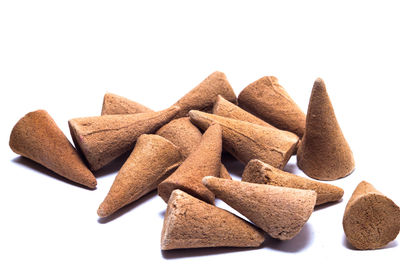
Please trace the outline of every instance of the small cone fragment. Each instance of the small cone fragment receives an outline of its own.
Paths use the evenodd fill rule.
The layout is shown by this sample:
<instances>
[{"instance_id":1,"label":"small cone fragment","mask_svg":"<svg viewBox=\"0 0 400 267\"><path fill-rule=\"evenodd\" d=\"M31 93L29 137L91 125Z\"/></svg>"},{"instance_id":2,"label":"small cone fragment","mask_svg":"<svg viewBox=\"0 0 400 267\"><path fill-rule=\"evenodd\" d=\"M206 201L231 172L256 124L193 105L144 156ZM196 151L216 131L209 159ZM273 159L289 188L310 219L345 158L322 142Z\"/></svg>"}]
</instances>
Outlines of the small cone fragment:
<instances>
[{"instance_id":1,"label":"small cone fragment","mask_svg":"<svg viewBox=\"0 0 400 267\"><path fill-rule=\"evenodd\" d=\"M272 237L282 240L286 240L291 239L298 234L309 218L314 208L316 201L316 192L309 190L305 190L267 185L220 179L213 177L204 177L203 184L208 188L219 198L246 217Z\"/></svg>"},{"instance_id":2,"label":"small cone fragment","mask_svg":"<svg viewBox=\"0 0 400 267\"><path fill-rule=\"evenodd\" d=\"M258 247L264 242L265 238L264 234L259 230L246 221L227 211L204 202L178 189L172 192L165 215L161 237L161 249L166 250L188 248L213 247Z\"/></svg>"},{"instance_id":3,"label":"small cone fragment","mask_svg":"<svg viewBox=\"0 0 400 267\"><path fill-rule=\"evenodd\" d=\"M167 202L173 190L180 189L202 200L212 204L214 203L214 194L203 185L201 179L205 176L211 175L217 177L220 173L222 144L221 131L221 127L217 124L208 127L210 128L205 132L197 149L192 153L188 157L171 176L158 185L158 193L163 200Z\"/></svg>"},{"instance_id":4,"label":"small cone fragment","mask_svg":"<svg viewBox=\"0 0 400 267\"><path fill-rule=\"evenodd\" d=\"M362 181L357 187L353 193L346 207L343 219L343 227L347 240L356 248L362 250L383 248L383 247L396 238L400 230L400 208L391 200L378 191L370 184L368 182Z\"/></svg>"},{"instance_id":5,"label":"small cone fragment","mask_svg":"<svg viewBox=\"0 0 400 267\"><path fill-rule=\"evenodd\" d=\"M78 118L69 120L69 125L72 137L75 144L80 149L87 160L92 170L97 170L106 165L119 156L133 148L134 144L138 137L142 134L155 132L159 128L173 118L177 114L179 107L174 106L165 110L157 112L142 113L125 115L108 115L92 117Z\"/></svg>"},{"instance_id":6,"label":"small cone fragment","mask_svg":"<svg viewBox=\"0 0 400 267\"><path fill-rule=\"evenodd\" d=\"M245 167L242 177L242 182L247 182L261 184L266 184L276 186L295 188L315 191L317 194L316 206L324 203L337 201L341 199L344 193L343 189L336 186L325 183L319 182L298 176L281 170L259 160L253 159Z\"/></svg>"},{"instance_id":7,"label":"small cone fragment","mask_svg":"<svg viewBox=\"0 0 400 267\"><path fill-rule=\"evenodd\" d=\"M259 159L270 164L275 167L283 169L293 152L299 139L295 134L270 127L265 127L247 122L237 120L223 117L198 111L190 111L189 113L192 121L198 126L203 129L207 129L212 123L217 123L221 125L222 131L224 149L230 153L239 160L245 164L246 164L252 159Z\"/></svg>"},{"instance_id":8,"label":"small cone fragment","mask_svg":"<svg viewBox=\"0 0 400 267\"><path fill-rule=\"evenodd\" d=\"M108 115L127 114L131 114L151 112L154 111L144 106L139 103L132 101L124 97L120 96L110 93L106 93L104 96L102 110L101 115Z\"/></svg>"},{"instance_id":9,"label":"small cone fragment","mask_svg":"<svg viewBox=\"0 0 400 267\"><path fill-rule=\"evenodd\" d=\"M348 144L343 135L335 116L333 108L326 90L325 84L322 79L318 78L315 82L312 90L307 115L306 130L297 153L297 163L300 169L310 177L321 180L334 180L349 175L354 169L354 160L352 152Z\"/></svg>"},{"instance_id":10,"label":"small cone fragment","mask_svg":"<svg viewBox=\"0 0 400 267\"><path fill-rule=\"evenodd\" d=\"M156 189L159 183L181 164L182 158L178 148L168 140L157 135L151 135L143 134L138 139L134 149L131 154L118 173L110 190L104 201L100 206L97 212L100 217L105 217L110 215L122 207L135 201L147 193Z\"/></svg>"},{"instance_id":11,"label":"small cone fragment","mask_svg":"<svg viewBox=\"0 0 400 267\"><path fill-rule=\"evenodd\" d=\"M12 150L16 153L32 160L42 165L60 175L70 180L91 188L95 188L97 184L96 179L83 162L74 148L63 133L56 124L49 114L43 110L39 110L29 113L19 120L11 132L9 144Z\"/></svg>"}]
</instances>

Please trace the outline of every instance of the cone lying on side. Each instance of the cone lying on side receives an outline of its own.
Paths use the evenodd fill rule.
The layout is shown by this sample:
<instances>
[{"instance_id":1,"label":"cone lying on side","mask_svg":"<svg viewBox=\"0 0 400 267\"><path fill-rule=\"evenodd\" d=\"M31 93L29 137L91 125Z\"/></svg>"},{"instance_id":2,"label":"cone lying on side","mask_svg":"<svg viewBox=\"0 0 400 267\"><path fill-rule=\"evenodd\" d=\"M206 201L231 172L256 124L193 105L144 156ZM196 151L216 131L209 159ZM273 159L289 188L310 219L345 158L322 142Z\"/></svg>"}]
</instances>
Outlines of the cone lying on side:
<instances>
[{"instance_id":1,"label":"cone lying on side","mask_svg":"<svg viewBox=\"0 0 400 267\"><path fill-rule=\"evenodd\" d=\"M134 144L138 137L142 134L155 132L159 128L173 118L177 114L179 107L174 106L165 110L157 112L142 113L125 115L109 115L71 119L69 122L70 131L74 142L84 155L92 170L97 170L106 165L119 156L133 148Z\"/></svg>"},{"instance_id":2,"label":"cone lying on side","mask_svg":"<svg viewBox=\"0 0 400 267\"><path fill-rule=\"evenodd\" d=\"M299 233L310 216L314 208L316 201L316 193L310 190L306 190L243 182L223 179L219 179L214 177L204 177L203 184L208 188L219 198L246 217L272 237L284 240L291 239Z\"/></svg>"},{"instance_id":3,"label":"cone lying on side","mask_svg":"<svg viewBox=\"0 0 400 267\"><path fill-rule=\"evenodd\" d=\"M166 250L186 248L215 247L258 247L264 242L265 238L263 233L246 221L227 211L204 202L189 195L178 189L172 192L165 215L161 238L161 249Z\"/></svg>"},{"instance_id":4,"label":"cone lying on side","mask_svg":"<svg viewBox=\"0 0 400 267\"><path fill-rule=\"evenodd\" d=\"M333 108L326 90L325 84L322 79L317 79L314 84L311 95L307 114L306 129L297 153L297 163L300 169L310 177L322 180L334 180L346 176L352 172L354 168L354 161L352 152L348 144L343 135L335 116Z\"/></svg>"},{"instance_id":5,"label":"cone lying on side","mask_svg":"<svg viewBox=\"0 0 400 267\"><path fill-rule=\"evenodd\" d=\"M124 97L120 96L111 93L107 93L104 95L102 108L101 115L108 115L127 114L131 114L151 112L154 111L138 103L130 100Z\"/></svg>"},{"instance_id":6,"label":"cone lying on side","mask_svg":"<svg viewBox=\"0 0 400 267\"><path fill-rule=\"evenodd\" d=\"M9 144L12 150L16 153L32 160L42 165L60 175L70 180L91 188L95 188L97 183L96 179L83 162L74 148L47 112L43 110L39 110L29 113L19 120L11 132Z\"/></svg>"},{"instance_id":7,"label":"cone lying on side","mask_svg":"<svg viewBox=\"0 0 400 267\"><path fill-rule=\"evenodd\" d=\"M198 126L203 129L207 129L212 123L217 123L221 125L223 138L224 149L230 153L239 160L246 164L252 159L259 159L270 164L275 167L283 169L293 152L299 139L295 134L285 131L278 130L271 127L265 127L247 122L237 120L223 117L198 111L191 111L189 112L191 120Z\"/></svg>"},{"instance_id":8,"label":"cone lying on side","mask_svg":"<svg viewBox=\"0 0 400 267\"><path fill-rule=\"evenodd\" d=\"M286 187L316 191L317 195L316 205L324 204L324 203L337 201L341 199L344 193L343 189L336 186L325 183L319 182L298 176L281 170L259 160L253 159L245 167L242 177L242 181L246 182Z\"/></svg>"},{"instance_id":9,"label":"cone lying on side","mask_svg":"<svg viewBox=\"0 0 400 267\"><path fill-rule=\"evenodd\" d=\"M139 137L133 151L118 173L110 190L104 201L100 206L97 213L101 217L105 217L110 215L124 206L135 201L149 192L155 190L160 182L164 179L177 167L181 164L182 158L178 148L168 140L157 135L150 135L144 134Z\"/></svg>"},{"instance_id":10,"label":"cone lying on side","mask_svg":"<svg viewBox=\"0 0 400 267\"><path fill-rule=\"evenodd\" d=\"M400 230L400 208L391 200L378 191L370 184L362 180L353 193L346 207L343 219L343 227L347 239L355 248L363 250L370 249L377 249L383 247L396 238Z\"/></svg>"}]
</instances>

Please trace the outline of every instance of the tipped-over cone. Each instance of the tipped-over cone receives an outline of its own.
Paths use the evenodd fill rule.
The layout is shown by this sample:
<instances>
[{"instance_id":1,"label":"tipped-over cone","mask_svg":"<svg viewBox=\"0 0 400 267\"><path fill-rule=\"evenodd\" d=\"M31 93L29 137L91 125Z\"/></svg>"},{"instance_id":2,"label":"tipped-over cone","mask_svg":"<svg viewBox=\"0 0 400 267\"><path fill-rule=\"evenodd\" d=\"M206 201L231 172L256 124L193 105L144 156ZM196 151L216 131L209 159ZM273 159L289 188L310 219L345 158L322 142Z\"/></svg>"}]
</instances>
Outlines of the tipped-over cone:
<instances>
[{"instance_id":1,"label":"tipped-over cone","mask_svg":"<svg viewBox=\"0 0 400 267\"><path fill-rule=\"evenodd\" d=\"M204 177L203 184L208 188L219 198L246 217L259 227L269 234L271 237L286 240L291 239L298 234L309 218L314 208L316 201L316 193L310 190L306 190L243 182L223 179L219 179L214 177Z\"/></svg>"},{"instance_id":2,"label":"tipped-over cone","mask_svg":"<svg viewBox=\"0 0 400 267\"><path fill-rule=\"evenodd\" d=\"M383 247L396 238L400 230L400 208L391 200L378 191L370 184L362 180L353 193L346 207L343 219L343 227L347 239L355 248L364 250L369 249L375 249Z\"/></svg>"},{"instance_id":3,"label":"tipped-over cone","mask_svg":"<svg viewBox=\"0 0 400 267\"><path fill-rule=\"evenodd\" d=\"M251 123L219 116L198 111L190 111L191 120L198 126L203 129L207 129L212 123L217 123L221 125L222 131L224 149L230 153L239 160L246 164L252 159L259 159L272 165L275 167L283 169L293 152L299 139L295 134L286 131L282 131L271 127L265 127Z\"/></svg>"},{"instance_id":4,"label":"tipped-over cone","mask_svg":"<svg viewBox=\"0 0 400 267\"><path fill-rule=\"evenodd\" d=\"M227 211L204 202L189 195L178 189L172 192L165 215L161 237L161 249L166 250L186 248L215 247L258 247L264 242L265 238L263 233L246 221Z\"/></svg>"},{"instance_id":5,"label":"tipped-over cone","mask_svg":"<svg viewBox=\"0 0 400 267\"><path fill-rule=\"evenodd\" d=\"M337 201L341 199L344 193L343 189L336 186L325 183L319 182L298 176L281 170L259 160L255 159L246 164L242 177L242 182L248 182L262 184L302 189L315 191L317 194L316 206L324 203Z\"/></svg>"},{"instance_id":6,"label":"tipped-over cone","mask_svg":"<svg viewBox=\"0 0 400 267\"><path fill-rule=\"evenodd\" d=\"M179 107L174 106L165 110L157 112L142 113L125 115L109 115L71 119L69 122L70 131L74 142L81 151L87 160L92 170L97 170L106 165L119 156L133 148L134 144L138 137L142 134L155 132L159 128L173 118L177 114Z\"/></svg>"},{"instance_id":7,"label":"tipped-over cone","mask_svg":"<svg viewBox=\"0 0 400 267\"><path fill-rule=\"evenodd\" d=\"M12 150L16 153L32 160L42 165L60 175L72 181L86 186L90 188L95 188L97 183L96 179L83 162L74 148L47 112L43 110L38 110L29 113L19 120L11 132L9 144Z\"/></svg>"},{"instance_id":8,"label":"tipped-over cone","mask_svg":"<svg viewBox=\"0 0 400 267\"><path fill-rule=\"evenodd\" d=\"M104 96L103 100L103 104L102 108L101 115L108 115L127 114L131 114L151 112L154 111L138 103L130 100L124 97L120 96L110 93L106 93Z\"/></svg>"},{"instance_id":9,"label":"tipped-over cone","mask_svg":"<svg viewBox=\"0 0 400 267\"><path fill-rule=\"evenodd\" d=\"M166 139L157 135L148 135L144 134L139 137L135 146L131 154L120 170L107 196L100 206L97 212L100 217L105 217L110 215L124 206L135 201L149 192L156 189L159 183L164 179L181 163L182 159L179 150L176 146Z\"/></svg>"},{"instance_id":10,"label":"tipped-over cone","mask_svg":"<svg viewBox=\"0 0 400 267\"><path fill-rule=\"evenodd\" d=\"M297 153L297 163L299 167L304 173L313 178L323 180L334 180L346 176L352 172L354 168L354 161L352 152L348 144L343 135L335 116L331 102L327 93L325 85L322 79L317 79L314 84L311 95L307 114L306 129Z\"/></svg>"}]
</instances>

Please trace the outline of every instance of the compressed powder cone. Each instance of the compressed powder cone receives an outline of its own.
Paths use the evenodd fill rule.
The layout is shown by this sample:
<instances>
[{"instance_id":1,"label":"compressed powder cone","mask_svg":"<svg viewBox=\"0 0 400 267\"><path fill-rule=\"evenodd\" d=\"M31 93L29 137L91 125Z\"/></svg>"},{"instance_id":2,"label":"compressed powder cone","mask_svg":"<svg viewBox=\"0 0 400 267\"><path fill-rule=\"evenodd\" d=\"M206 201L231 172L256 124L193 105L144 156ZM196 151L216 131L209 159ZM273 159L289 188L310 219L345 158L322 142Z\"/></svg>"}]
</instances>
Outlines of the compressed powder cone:
<instances>
[{"instance_id":1,"label":"compressed powder cone","mask_svg":"<svg viewBox=\"0 0 400 267\"><path fill-rule=\"evenodd\" d=\"M174 106L162 111L124 115L108 115L91 117L79 118L69 120L69 126L73 140L76 145L84 155L92 170L97 170L106 165L119 156L133 148L135 142L141 134L152 133L169 121L177 114L179 107Z\"/></svg>"},{"instance_id":2,"label":"compressed powder cone","mask_svg":"<svg viewBox=\"0 0 400 267\"><path fill-rule=\"evenodd\" d=\"M282 86L278 83L278 79L272 76L266 76L252 83L242 90L238 97L239 106L267 122L280 129L292 132L296 134L301 138L304 135L305 123L306 118L304 113L299 107L291 98Z\"/></svg>"},{"instance_id":3,"label":"compressed powder cone","mask_svg":"<svg viewBox=\"0 0 400 267\"><path fill-rule=\"evenodd\" d=\"M256 225L262 229L272 237L282 240L286 240L291 239L298 234L305 224L313 211L316 201L316 193L310 190L306 190L243 182L223 179L219 179L214 177L204 177L203 184L208 188L219 198L246 217Z\"/></svg>"},{"instance_id":4,"label":"compressed powder cone","mask_svg":"<svg viewBox=\"0 0 400 267\"><path fill-rule=\"evenodd\" d=\"M202 129L206 129L213 123L217 123L221 125L222 131L224 149L246 165L252 159L259 159L270 164L275 167L283 169L293 152L299 139L295 134L286 131L282 131L271 127L265 127L251 123L197 111L190 111L190 117L193 122Z\"/></svg>"},{"instance_id":5,"label":"compressed powder cone","mask_svg":"<svg viewBox=\"0 0 400 267\"><path fill-rule=\"evenodd\" d=\"M227 211L204 202L178 189L172 192L165 215L161 237L161 249L166 250L188 248L213 247L258 247L265 241L265 235L259 230L246 221Z\"/></svg>"},{"instance_id":6,"label":"compressed powder cone","mask_svg":"<svg viewBox=\"0 0 400 267\"><path fill-rule=\"evenodd\" d=\"M242 181L246 182L286 187L316 191L317 195L316 205L324 204L324 203L337 201L341 199L344 193L343 189L336 186L304 178L281 170L259 160L254 159L247 164L242 175Z\"/></svg>"},{"instance_id":7,"label":"compressed powder cone","mask_svg":"<svg viewBox=\"0 0 400 267\"><path fill-rule=\"evenodd\" d=\"M9 144L12 150L16 153L32 160L42 165L60 175L70 180L91 188L95 188L97 184L96 179L84 163L74 148L63 133L58 127L55 122L47 112L43 110L38 110L29 113L19 120L11 132Z\"/></svg>"},{"instance_id":8,"label":"compressed powder cone","mask_svg":"<svg viewBox=\"0 0 400 267\"><path fill-rule=\"evenodd\" d=\"M304 173L313 178L321 180L334 180L349 175L354 169L354 161L353 154L348 144L343 135L335 116L333 108L326 90L325 84L322 79L317 79L314 84L311 95L307 115L306 130L297 153L297 163L299 167Z\"/></svg>"},{"instance_id":9,"label":"compressed powder cone","mask_svg":"<svg viewBox=\"0 0 400 267\"><path fill-rule=\"evenodd\" d=\"M189 156L179 167L174 173L158 185L158 193L163 200L167 202L173 190L180 189L202 200L212 204L214 203L214 194L205 187L202 183L202 178L209 175L216 176L220 174L222 144L221 131L221 127L217 124L216 124L209 127L203 135L200 143L195 151L189 155Z\"/></svg>"},{"instance_id":10,"label":"compressed powder cone","mask_svg":"<svg viewBox=\"0 0 400 267\"><path fill-rule=\"evenodd\" d=\"M110 93L106 93L104 96L102 108L101 115L108 115L127 114L131 114L151 112L154 111L150 109L139 103L130 100L124 97L120 96Z\"/></svg>"},{"instance_id":11,"label":"compressed powder cone","mask_svg":"<svg viewBox=\"0 0 400 267\"><path fill-rule=\"evenodd\" d=\"M100 206L97 213L101 217L105 217L110 215L122 207L135 201L147 193L156 189L159 183L181 164L182 158L178 148L168 140L160 136L143 134L138 139L134 149L131 154L118 173L110 190L104 201Z\"/></svg>"},{"instance_id":12,"label":"compressed powder cone","mask_svg":"<svg viewBox=\"0 0 400 267\"><path fill-rule=\"evenodd\" d=\"M357 187L353 193L346 207L343 219L343 227L347 239L355 248L363 250L372 249L377 249L383 247L396 238L400 230L400 208L391 200L378 191L370 184L368 182L362 181Z\"/></svg>"}]
</instances>

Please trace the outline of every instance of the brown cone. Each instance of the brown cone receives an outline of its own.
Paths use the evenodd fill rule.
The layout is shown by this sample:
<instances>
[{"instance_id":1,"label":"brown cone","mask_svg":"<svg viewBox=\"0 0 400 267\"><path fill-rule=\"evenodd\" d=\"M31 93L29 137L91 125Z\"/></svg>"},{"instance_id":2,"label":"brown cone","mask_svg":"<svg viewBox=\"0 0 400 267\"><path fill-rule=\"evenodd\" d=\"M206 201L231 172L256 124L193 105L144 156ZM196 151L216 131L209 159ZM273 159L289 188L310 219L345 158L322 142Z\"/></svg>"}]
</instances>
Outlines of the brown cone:
<instances>
[{"instance_id":1,"label":"brown cone","mask_svg":"<svg viewBox=\"0 0 400 267\"><path fill-rule=\"evenodd\" d=\"M74 148L47 112L43 110L38 110L29 113L19 120L11 132L9 144L12 150L16 153L32 160L42 165L60 175L72 181L86 186L90 188L95 188L97 184L96 179L83 162Z\"/></svg>"},{"instance_id":2,"label":"brown cone","mask_svg":"<svg viewBox=\"0 0 400 267\"><path fill-rule=\"evenodd\" d=\"M130 100L124 97L120 96L110 93L106 93L104 96L102 110L101 115L108 115L127 114L131 114L151 112L154 111L138 103Z\"/></svg>"},{"instance_id":3,"label":"brown cone","mask_svg":"<svg viewBox=\"0 0 400 267\"><path fill-rule=\"evenodd\" d=\"M353 193L346 207L343 219L343 227L347 239L355 248L363 250L370 249L377 249L383 247L396 238L400 230L400 208L391 200L378 191L370 184L362 180Z\"/></svg>"},{"instance_id":4,"label":"brown cone","mask_svg":"<svg viewBox=\"0 0 400 267\"><path fill-rule=\"evenodd\" d=\"M155 132L159 128L173 118L177 114L179 107L174 106L165 110L157 112L142 113L125 115L109 115L71 119L69 125L72 137L75 144L81 150L88 162L91 170L97 170L106 165L119 156L133 148L136 139L142 134Z\"/></svg>"},{"instance_id":5,"label":"brown cone","mask_svg":"<svg viewBox=\"0 0 400 267\"><path fill-rule=\"evenodd\" d=\"M310 216L314 208L316 201L316 193L310 190L306 190L243 182L223 179L219 179L214 177L204 177L203 184L209 189L219 198L246 217L259 227L269 234L271 237L286 240L291 239L299 233Z\"/></svg>"},{"instance_id":6,"label":"brown cone","mask_svg":"<svg viewBox=\"0 0 400 267\"><path fill-rule=\"evenodd\" d=\"M216 176L220 175L221 155L222 148L221 127L217 124L208 127L210 128L205 132L197 149L192 153L188 157L171 176L158 185L158 193L165 202L168 202L170 195L174 189L180 189L202 200L212 204L214 203L214 194L207 189L202 183L201 179L205 176L209 175Z\"/></svg>"},{"instance_id":7,"label":"brown cone","mask_svg":"<svg viewBox=\"0 0 400 267\"><path fill-rule=\"evenodd\" d=\"M316 206L324 203L337 201L341 199L344 193L343 189L336 186L325 183L319 182L298 176L273 167L268 164L256 159L252 159L246 166L242 175L242 182L248 182L262 184L302 189L315 191L317 194Z\"/></svg>"},{"instance_id":8,"label":"brown cone","mask_svg":"<svg viewBox=\"0 0 400 267\"><path fill-rule=\"evenodd\" d=\"M252 159L259 159L272 165L275 167L283 169L290 158L294 150L299 139L295 134L285 131L278 130L271 127L265 127L250 123L233 119L223 117L198 111L190 111L191 120L198 126L203 129L207 129L212 123L217 123L221 125L223 138L224 149L230 153L239 160L246 164Z\"/></svg>"},{"instance_id":9,"label":"brown cone","mask_svg":"<svg viewBox=\"0 0 400 267\"><path fill-rule=\"evenodd\" d=\"M352 152L348 144L343 135L335 116L333 108L326 90L325 84L322 79L318 78L314 84L311 95L307 115L306 130L298 150L297 157L297 163L299 167L304 173L313 178L321 180L334 180L349 175L354 169L354 161Z\"/></svg>"},{"instance_id":10,"label":"brown cone","mask_svg":"<svg viewBox=\"0 0 400 267\"><path fill-rule=\"evenodd\" d=\"M246 221L227 211L204 202L189 195L178 189L172 192L165 215L161 238L161 249L166 250L186 248L215 247L258 247L264 242L265 238L263 233Z\"/></svg>"},{"instance_id":11,"label":"brown cone","mask_svg":"<svg viewBox=\"0 0 400 267\"><path fill-rule=\"evenodd\" d=\"M182 158L178 148L168 140L157 135L151 135L143 134L138 139L134 149L129 157L120 170L107 196L100 206L97 212L100 217L105 217L110 215L122 207L135 201L149 192L156 189L159 183L164 179L177 167L181 164Z\"/></svg>"}]
</instances>

